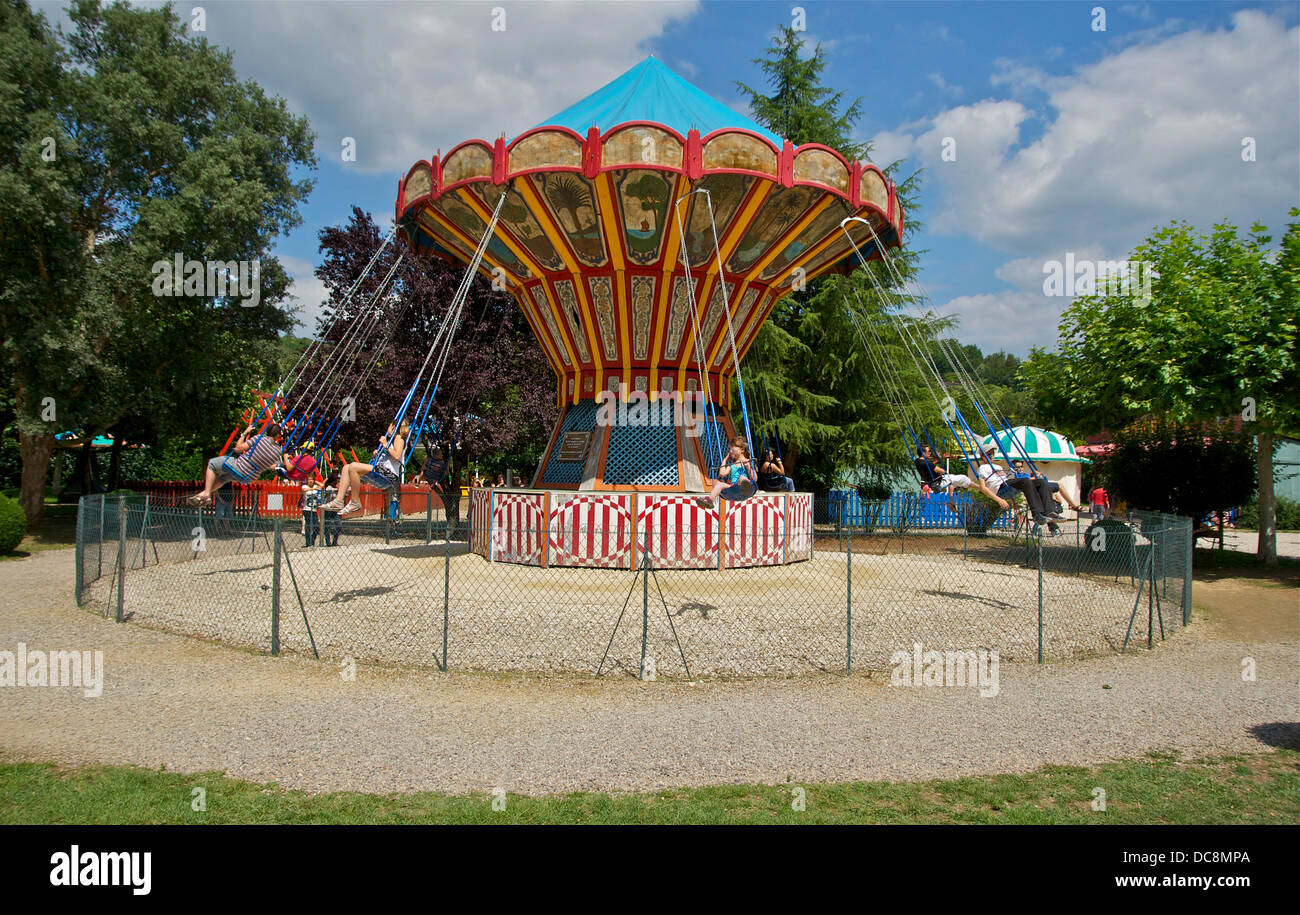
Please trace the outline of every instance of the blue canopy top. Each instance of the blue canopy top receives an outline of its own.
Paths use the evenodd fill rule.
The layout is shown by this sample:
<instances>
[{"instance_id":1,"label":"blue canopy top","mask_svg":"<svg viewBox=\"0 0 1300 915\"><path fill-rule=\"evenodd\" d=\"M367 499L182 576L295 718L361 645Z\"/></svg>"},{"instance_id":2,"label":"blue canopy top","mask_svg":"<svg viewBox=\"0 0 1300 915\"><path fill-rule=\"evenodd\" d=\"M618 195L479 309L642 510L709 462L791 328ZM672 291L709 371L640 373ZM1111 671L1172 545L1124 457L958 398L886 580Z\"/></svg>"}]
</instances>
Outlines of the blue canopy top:
<instances>
[{"instance_id":1,"label":"blue canopy top","mask_svg":"<svg viewBox=\"0 0 1300 915\"><path fill-rule=\"evenodd\" d=\"M535 126L565 126L583 135L593 125L604 131L627 121L647 121L661 123L684 135L693 127L703 136L721 128L743 128L767 138L779 148L783 142L780 137L717 100L684 79L653 57L649 57L592 94Z\"/></svg>"}]
</instances>

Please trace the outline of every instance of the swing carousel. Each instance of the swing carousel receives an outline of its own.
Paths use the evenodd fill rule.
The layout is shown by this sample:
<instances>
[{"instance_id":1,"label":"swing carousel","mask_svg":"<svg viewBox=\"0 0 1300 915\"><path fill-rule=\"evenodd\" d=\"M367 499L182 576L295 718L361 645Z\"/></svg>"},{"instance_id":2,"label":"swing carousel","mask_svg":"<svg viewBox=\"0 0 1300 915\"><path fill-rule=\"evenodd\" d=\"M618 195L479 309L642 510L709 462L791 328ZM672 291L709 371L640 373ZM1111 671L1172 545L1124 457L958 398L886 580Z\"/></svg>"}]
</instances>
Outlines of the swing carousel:
<instances>
[{"instance_id":1,"label":"swing carousel","mask_svg":"<svg viewBox=\"0 0 1300 915\"><path fill-rule=\"evenodd\" d=\"M820 273L847 271L899 242L904 222L895 187L876 166L846 159L818 143L794 146L691 85L651 57L596 92L509 142L472 140L413 165L399 183L395 214L400 235L415 254L446 258L505 286L527 318L556 375L555 397L561 413L528 489L474 489L470 498L471 550L489 559L538 566L636 568L646 557L657 568L720 568L782 564L812 557L812 494L762 493L707 509L695 497L707 491L735 436L755 446L741 363L777 300Z\"/></svg>"}]
</instances>

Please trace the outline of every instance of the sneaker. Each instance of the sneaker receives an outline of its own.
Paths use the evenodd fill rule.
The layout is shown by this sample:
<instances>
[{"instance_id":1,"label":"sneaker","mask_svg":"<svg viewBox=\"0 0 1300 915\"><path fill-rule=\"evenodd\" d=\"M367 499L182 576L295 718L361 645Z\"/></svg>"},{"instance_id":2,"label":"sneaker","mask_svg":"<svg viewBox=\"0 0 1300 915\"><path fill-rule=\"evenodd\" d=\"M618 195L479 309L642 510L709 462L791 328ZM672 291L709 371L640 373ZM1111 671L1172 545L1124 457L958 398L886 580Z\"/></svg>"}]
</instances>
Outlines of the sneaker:
<instances>
[{"instance_id":1,"label":"sneaker","mask_svg":"<svg viewBox=\"0 0 1300 915\"><path fill-rule=\"evenodd\" d=\"M1036 521L1031 528L1031 536L1037 537L1039 534L1041 525Z\"/></svg>"},{"instance_id":2,"label":"sneaker","mask_svg":"<svg viewBox=\"0 0 1300 915\"><path fill-rule=\"evenodd\" d=\"M1056 523L1049 521L1048 526L1049 531L1052 537L1060 534L1059 527Z\"/></svg>"}]
</instances>

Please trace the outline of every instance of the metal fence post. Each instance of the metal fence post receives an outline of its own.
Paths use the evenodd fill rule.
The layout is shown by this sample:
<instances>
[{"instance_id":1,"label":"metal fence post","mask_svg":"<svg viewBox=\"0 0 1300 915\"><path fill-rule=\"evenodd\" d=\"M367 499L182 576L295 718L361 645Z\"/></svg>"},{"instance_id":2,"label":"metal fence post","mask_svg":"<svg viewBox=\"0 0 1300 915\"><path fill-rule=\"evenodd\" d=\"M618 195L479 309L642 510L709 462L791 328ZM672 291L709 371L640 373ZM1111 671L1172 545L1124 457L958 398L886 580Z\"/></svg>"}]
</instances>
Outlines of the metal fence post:
<instances>
[{"instance_id":1,"label":"metal fence post","mask_svg":"<svg viewBox=\"0 0 1300 915\"><path fill-rule=\"evenodd\" d=\"M1194 522L1188 518L1185 527L1186 534L1184 539L1185 551L1183 594L1183 622L1185 626L1189 623L1192 609L1192 594L1193 586L1192 573L1194 553Z\"/></svg>"},{"instance_id":2,"label":"metal fence post","mask_svg":"<svg viewBox=\"0 0 1300 915\"><path fill-rule=\"evenodd\" d=\"M274 537L273 546L271 625L271 656L278 656L280 652L280 574L282 543L282 520L278 517L273 520Z\"/></svg>"},{"instance_id":3,"label":"metal fence post","mask_svg":"<svg viewBox=\"0 0 1300 915\"><path fill-rule=\"evenodd\" d=\"M1155 565L1156 551L1153 545L1149 555L1145 576L1147 580L1148 606L1148 650L1153 649L1154 643L1154 627L1156 575Z\"/></svg>"},{"instance_id":4,"label":"metal fence post","mask_svg":"<svg viewBox=\"0 0 1300 915\"><path fill-rule=\"evenodd\" d=\"M82 592L84 585L83 553L84 543L84 515L85 499L83 495L78 501L75 540L75 546L76 552L74 565L75 585L75 600L78 607L82 606Z\"/></svg>"},{"instance_id":5,"label":"metal fence post","mask_svg":"<svg viewBox=\"0 0 1300 915\"><path fill-rule=\"evenodd\" d=\"M1082 566L1081 537L1081 516L1080 512L1076 512L1076 548L1075 552L1076 558L1076 575L1080 575Z\"/></svg>"},{"instance_id":6,"label":"metal fence post","mask_svg":"<svg viewBox=\"0 0 1300 915\"><path fill-rule=\"evenodd\" d=\"M643 626L642 630L640 678L644 681L646 673L646 664L648 629L648 585L649 563L648 548L643 538L643 559L642 568L643 590Z\"/></svg>"},{"instance_id":7,"label":"metal fence post","mask_svg":"<svg viewBox=\"0 0 1300 915\"><path fill-rule=\"evenodd\" d=\"M447 651L448 647L449 599L450 550L451 538L451 523L449 519L445 526L446 534L444 556L444 609L441 670L446 673L448 667Z\"/></svg>"},{"instance_id":8,"label":"metal fence post","mask_svg":"<svg viewBox=\"0 0 1300 915\"><path fill-rule=\"evenodd\" d=\"M846 601L846 675L851 674L852 666L852 541L851 534L847 541L847 554L846 558L847 576Z\"/></svg>"},{"instance_id":9,"label":"metal fence post","mask_svg":"<svg viewBox=\"0 0 1300 915\"><path fill-rule=\"evenodd\" d=\"M125 566L127 526L125 500L124 495L119 494L119 524L117 594L116 611L115 619L118 623L123 622L124 616L124 583L126 570Z\"/></svg>"},{"instance_id":10,"label":"metal fence post","mask_svg":"<svg viewBox=\"0 0 1300 915\"><path fill-rule=\"evenodd\" d=\"M100 502L99 523L98 558L97 578L102 577L102 550L104 539L105 509L106 507L105 494L101 494Z\"/></svg>"},{"instance_id":11,"label":"metal fence post","mask_svg":"<svg viewBox=\"0 0 1300 915\"><path fill-rule=\"evenodd\" d=\"M1131 585L1135 585L1137 581L1136 556L1136 542L1137 532L1135 526L1135 516L1131 509L1128 516L1130 552L1130 573Z\"/></svg>"},{"instance_id":12,"label":"metal fence post","mask_svg":"<svg viewBox=\"0 0 1300 915\"><path fill-rule=\"evenodd\" d=\"M432 539L432 511L433 491L431 487L426 495L427 500L426 507L426 543L431 543Z\"/></svg>"},{"instance_id":13,"label":"metal fence post","mask_svg":"<svg viewBox=\"0 0 1300 915\"><path fill-rule=\"evenodd\" d=\"M146 541L148 529L150 502L150 493L144 494L144 502L143 511L140 529L141 553L141 568L147 567L147 545Z\"/></svg>"},{"instance_id":14,"label":"metal fence post","mask_svg":"<svg viewBox=\"0 0 1300 915\"><path fill-rule=\"evenodd\" d=\"M1043 663L1043 577L1042 554L1042 532L1040 528L1037 538L1037 553L1038 557L1037 584L1038 619L1037 642L1037 663Z\"/></svg>"}]
</instances>

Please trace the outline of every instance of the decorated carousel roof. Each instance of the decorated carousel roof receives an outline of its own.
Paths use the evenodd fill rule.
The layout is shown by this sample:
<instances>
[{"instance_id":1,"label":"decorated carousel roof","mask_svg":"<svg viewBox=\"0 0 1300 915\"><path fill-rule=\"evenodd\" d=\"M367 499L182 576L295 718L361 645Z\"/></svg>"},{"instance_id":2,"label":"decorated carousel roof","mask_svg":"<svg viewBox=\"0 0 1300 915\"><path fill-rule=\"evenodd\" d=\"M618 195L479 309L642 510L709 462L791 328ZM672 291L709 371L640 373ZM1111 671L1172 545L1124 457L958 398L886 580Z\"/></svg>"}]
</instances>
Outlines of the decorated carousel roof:
<instances>
[{"instance_id":1,"label":"decorated carousel roof","mask_svg":"<svg viewBox=\"0 0 1300 915\"><path fill-rule=\"evenodd\" d=\"M649 57L610 83L573 105L547 119L537 126L564 126L583 134L592 126L613 125L631 122L658 122L684 136L693 128L703 136L725 128L743 128L765 138L778 148L782 142L779 136L737 112L679 76L655 58Z\"/></svg>"},{"instance_id":2,"label":"decorated carousel roof","mask_svg":"<svg viewBox=\"0 0 1300 915\"><path fill-rule=\"evenodd\" d=\"M507 197L480 271L505 283L522 308L557 374L557 396L575 403L602 390L690 390L699 387L699 365L707 366L707 384L725 404L734 370L727 316L741 359L776 301L805 279L854 267L857 259L840 226L847 217L861 217L847 228L866 257L874 255L877 244L897 245L904 224L894 185L874 165L847 161L838 152L815 143L794 147L712 98L654 59L647 59L590 96L511 141L470 140L414 165L399 184L395 215L411 248L467 264L503 192ZM695 288L687 284L681 254L683 233ZM715 225L722 268L714 249Z\"/></svg>"}]
</instances>

